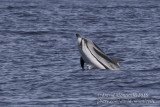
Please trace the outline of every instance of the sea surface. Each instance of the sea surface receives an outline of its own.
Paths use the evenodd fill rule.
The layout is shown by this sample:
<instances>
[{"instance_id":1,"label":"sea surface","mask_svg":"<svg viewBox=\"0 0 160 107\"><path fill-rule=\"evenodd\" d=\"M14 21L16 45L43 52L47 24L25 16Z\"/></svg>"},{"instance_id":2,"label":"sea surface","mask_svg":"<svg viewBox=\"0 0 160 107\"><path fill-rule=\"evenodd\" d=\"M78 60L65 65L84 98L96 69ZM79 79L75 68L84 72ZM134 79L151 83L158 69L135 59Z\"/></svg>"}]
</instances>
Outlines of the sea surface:
<instances>
[{"instance_id":1,"label":"sea surface","mask_svg":"<svg viewBox=\"0 0 160 107\"><path fill-rule=\"evenodd\" d=\"M160 0L0 0L0 107L160 107ZM121 58L125 60L120 63L121 70L117 71L93 69L95 70L82 70L80 66L80 54L78 50L76 33L95 42L108 56Z\"/></svg>"}]
</instances>

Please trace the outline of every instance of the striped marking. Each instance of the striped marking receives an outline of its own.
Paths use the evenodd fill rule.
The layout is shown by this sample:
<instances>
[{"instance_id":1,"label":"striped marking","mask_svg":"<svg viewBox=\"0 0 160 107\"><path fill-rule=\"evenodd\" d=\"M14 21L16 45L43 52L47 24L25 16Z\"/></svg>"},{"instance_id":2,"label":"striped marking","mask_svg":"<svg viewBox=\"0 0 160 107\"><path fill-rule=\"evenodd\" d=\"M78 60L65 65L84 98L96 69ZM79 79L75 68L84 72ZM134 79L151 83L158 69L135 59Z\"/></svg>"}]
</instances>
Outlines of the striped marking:
<instances>
[{"instance_id":1,"label":"striped marking","mask_svg":"<svg viewBox=\"0 0 160 107\"><path fill-rule=\"evenodd\" d=\"M103 65L104 68L108 69L108 67L98 60L93 54L89 48L87 44L88 43L87 40L84 39L85 42L87 47L90 52L98 62L102 65Z\"/></svg>"}]
</instances>

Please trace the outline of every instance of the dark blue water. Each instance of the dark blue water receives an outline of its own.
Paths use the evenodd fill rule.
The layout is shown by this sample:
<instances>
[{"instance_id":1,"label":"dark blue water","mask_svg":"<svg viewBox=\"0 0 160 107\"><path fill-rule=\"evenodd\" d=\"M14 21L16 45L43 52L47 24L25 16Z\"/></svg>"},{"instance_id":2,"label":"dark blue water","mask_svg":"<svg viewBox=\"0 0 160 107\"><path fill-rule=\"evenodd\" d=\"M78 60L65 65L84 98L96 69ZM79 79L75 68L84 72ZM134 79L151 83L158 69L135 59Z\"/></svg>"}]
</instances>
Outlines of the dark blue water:
<instances>
[{"instance_id":1,"label":"dark blue water","mask_svg":"<svg viewBox=\"0 0 160 107\"><path fill-rule=\"evenodd\" d=\"M36 107L44 106L51 107L131 107L160 107L160 41L160 0L71 0L0 0L0 106L3 107L29 107L27 106ZM126 61L120 63L121 67L121 71L99 70L88 70L82 71L79 62L80 55L78 51L76 33L92 40L109 56L122 58Z\"/></svg>"}]
</instances>

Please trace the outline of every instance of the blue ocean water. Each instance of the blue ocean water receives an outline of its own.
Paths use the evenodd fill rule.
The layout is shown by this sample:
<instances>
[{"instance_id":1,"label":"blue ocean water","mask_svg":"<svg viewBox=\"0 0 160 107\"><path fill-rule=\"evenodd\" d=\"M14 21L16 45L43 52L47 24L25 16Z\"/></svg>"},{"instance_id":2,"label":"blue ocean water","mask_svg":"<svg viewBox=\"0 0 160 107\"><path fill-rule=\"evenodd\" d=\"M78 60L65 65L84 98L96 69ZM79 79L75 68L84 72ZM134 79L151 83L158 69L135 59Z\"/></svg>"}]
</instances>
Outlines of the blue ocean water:
<instances>
[{"instance_id":1,"label":"blue ocean water","mask_svg":"<svg viewBox=\"0 0 160 107\"><path fill-rule=\"evenodd\" d=\"M71 0L0 0L0 107L45 107L43 106L51 107L126 107L160 107L160 101L160 51L160 0ZM99 70L81 70L79 59L80 55L78 50L76 33L79 33L80 35L92 40L109 56L122 58L126 61L120 63L121 67L121 71Z\"/></svg>"}]
</instances>

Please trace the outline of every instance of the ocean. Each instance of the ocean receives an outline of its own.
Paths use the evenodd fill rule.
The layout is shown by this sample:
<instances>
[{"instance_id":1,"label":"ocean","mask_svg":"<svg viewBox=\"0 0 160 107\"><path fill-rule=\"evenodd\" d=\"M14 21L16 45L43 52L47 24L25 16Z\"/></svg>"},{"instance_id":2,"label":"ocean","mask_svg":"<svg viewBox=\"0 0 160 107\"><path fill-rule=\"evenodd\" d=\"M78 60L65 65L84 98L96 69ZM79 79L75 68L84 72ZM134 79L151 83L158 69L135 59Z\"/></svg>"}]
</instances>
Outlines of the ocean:
<instances>
[{"instance_id":1,"label":"ocean","mask_svg":"<svg viewBox=\"0 0 160 107\"><path fill-rule=\"evenodd\" d=\"M160 33L160 0L0 0L0 107L159 107L160 105ZM102 49L108 56L121 58L125 61L120 62L121 70L117 71L93 69L94 70L82 70L80 64L80 55L77 42L76 33L78 33L83 37L90 39Z\"/></svg>"}]
</instances>

